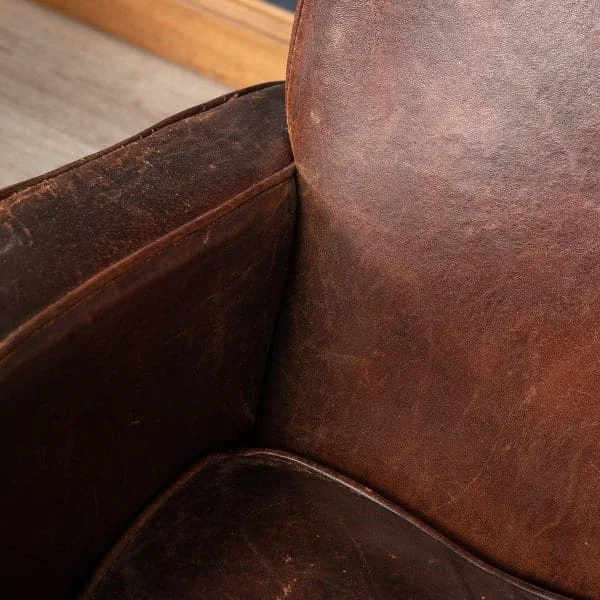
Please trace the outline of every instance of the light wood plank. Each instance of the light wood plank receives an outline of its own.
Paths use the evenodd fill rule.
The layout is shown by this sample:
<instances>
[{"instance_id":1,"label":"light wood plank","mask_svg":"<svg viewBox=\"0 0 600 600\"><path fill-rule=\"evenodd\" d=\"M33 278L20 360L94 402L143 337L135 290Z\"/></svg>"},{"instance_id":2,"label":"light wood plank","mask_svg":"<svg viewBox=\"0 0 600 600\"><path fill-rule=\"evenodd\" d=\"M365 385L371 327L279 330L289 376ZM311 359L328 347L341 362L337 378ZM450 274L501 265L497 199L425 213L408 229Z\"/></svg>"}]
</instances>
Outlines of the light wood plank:
<instances>
[{"instance_id":1,"label":"light wood plank","mask_svg":"<svg viewBox=\"0 0 600 600\"><path fill-rule=\"evenodd\" d=\"M0 0L0 188L40 174L117 142L176 112L225 93L229 88L91 28L32 2L24 0Z\"/></svg>"},{"instance_id":2,"label":"light wood plank","mask_svg":"<svg viewBox=\"0 0 600 600\"><path fill-rule=\"evenodd\" d=\"M290 12L260 0L144 0L40 0L45 4L149 50L161 56L236 87L267 81L284 79L288 48L294 18Z\"/></svg>"}]
</instances>

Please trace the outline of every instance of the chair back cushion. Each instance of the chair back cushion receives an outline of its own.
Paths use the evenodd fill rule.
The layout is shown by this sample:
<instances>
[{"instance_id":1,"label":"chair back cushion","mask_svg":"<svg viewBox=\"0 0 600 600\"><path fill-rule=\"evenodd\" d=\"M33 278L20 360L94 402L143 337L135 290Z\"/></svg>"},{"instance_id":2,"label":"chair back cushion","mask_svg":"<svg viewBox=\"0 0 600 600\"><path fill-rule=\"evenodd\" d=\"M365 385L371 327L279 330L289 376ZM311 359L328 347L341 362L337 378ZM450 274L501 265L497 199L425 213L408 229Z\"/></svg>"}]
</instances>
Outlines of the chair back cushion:
<instances>
[{"instance_id":1,"label":"chair back cushion","mask_svg":"<svg viewBox=\"0 0 600 600\"><path fill-rule=\"evenodd\" d=\"M583 597L600 598L600 179L600 3L588 1L543 0L488 1L456 0L305 0L299 9L289 68L287 111L300 188L298 243L286 305L280 324L262 429L265 442L320 460L377 489L485 559L543 586Z\"/></svg>"}]
</instances>

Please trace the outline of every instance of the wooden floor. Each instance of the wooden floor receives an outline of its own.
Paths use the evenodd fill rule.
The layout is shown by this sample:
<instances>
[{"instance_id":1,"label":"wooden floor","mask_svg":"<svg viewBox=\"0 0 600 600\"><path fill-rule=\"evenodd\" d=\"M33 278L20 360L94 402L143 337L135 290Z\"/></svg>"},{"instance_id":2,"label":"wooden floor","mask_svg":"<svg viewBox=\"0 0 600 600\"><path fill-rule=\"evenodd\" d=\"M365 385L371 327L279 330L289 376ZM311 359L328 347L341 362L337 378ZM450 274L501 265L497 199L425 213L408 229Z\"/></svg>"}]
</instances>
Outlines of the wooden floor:
<instances>
[{"instance_id":1,"label":"wooden floor","mask_svg":"<svg viewBox=\"0 0 600 600\"><path fill-rule=\"evenodd\" d=\"M110 145L173 113L224 93L228 88L65 17L59 15L28 0L0 0L0 187L37 175Z\"/></svg>"}]
</instances>

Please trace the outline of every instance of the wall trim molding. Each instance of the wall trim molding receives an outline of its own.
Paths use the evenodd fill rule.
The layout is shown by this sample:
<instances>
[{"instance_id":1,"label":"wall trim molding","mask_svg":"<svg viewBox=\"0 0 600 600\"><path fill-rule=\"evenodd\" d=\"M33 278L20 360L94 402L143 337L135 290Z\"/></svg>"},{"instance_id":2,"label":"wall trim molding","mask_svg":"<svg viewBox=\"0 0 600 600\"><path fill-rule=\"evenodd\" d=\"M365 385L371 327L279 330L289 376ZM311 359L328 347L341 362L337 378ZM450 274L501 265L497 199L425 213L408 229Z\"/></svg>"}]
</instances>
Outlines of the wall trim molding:
<instances>
[{"instance_id":1,"label":"wall trim molding","mask_svg":"<svg viewBox=\"0 0 600 600\"><path fill-rule=\"evenodd\" d=\"M256 83L284 79L288 48L294 18L290 12L261 0L134 0L38 0L43 4L150 51L162 57L235 87L242 87Z\"/></svg>"}]
</instances>

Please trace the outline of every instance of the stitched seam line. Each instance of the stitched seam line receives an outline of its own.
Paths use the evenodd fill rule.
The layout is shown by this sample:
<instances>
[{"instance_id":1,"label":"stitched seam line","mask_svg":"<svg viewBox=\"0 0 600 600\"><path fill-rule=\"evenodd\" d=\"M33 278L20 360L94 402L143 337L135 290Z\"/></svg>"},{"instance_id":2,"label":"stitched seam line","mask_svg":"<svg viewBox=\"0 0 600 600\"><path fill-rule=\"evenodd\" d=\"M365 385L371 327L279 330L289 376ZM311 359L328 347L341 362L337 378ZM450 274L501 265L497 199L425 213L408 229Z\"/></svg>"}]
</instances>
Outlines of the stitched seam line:
<instances>
[{"instance_id":1,"label":"stitched seam line","mask_svg":"<svg viewBox=\"0 0 600 600\"><path fill-rule=\"evenodd\" d=\"M284 464L291 463L326 481L331 481L357 495L370 501L419 530L476 568L502 581L506 582L543 600L569 600L565 596L542 589L490 565L469 552L391 501L387 500L378 493L345 476L334 470L301 456L282 450L266 448L255 448L227 453L211 454L201 459L186 471L146 506L138 517L130 524L98 566L79 598L81 600L91 600L99 587L106 579L121 556L135 540L137 536L157 513L200 472L213 464L226 462L229 458L268 457Z\"/></svg>"},{"instance_id":2,"label":"stitched seam line","mask_svg":"<svg viewBox=\"0 0 600 600\"><path fill-rule=\"evenodd\" d=\"M25 322L0 343L0 366L29 340L40 331L83 302L94 297L112 283L129 273L134 269L145 264L181 244L188 238L204 227L211 225L263 194L274 189L293 178L294 165L293 163L278 172L264 179L256 185L246 189L225 203L208 212L201 215L194 220L143 247L91 277ZM67 305L54 316L34 327L31 331L27 331L28 326L32 321L43 318L44 313L51 311L56 305L64 301L65 296L77 293L82 287L94 285L93 280L104 275L109 270L118 270L113 276L93 287L87 292ZM177 238L138 260L135 260L136 255L151 251L152 247L171 237ZM260 187L273 178L277 181L263 189ZM127 262L133 263L125 266L124 270L120 270L119 266ZM189 231L185 231L188 227L192 227ZM7 353L2 355L3 350ZM249 196L245 197L248 192Z\"/></svg>"},{"instance_id":3,"label":"stitched seam line","mask_svg":"<svg viewBox=\"0 0 600 600\"><path fill-rule=\"evenodd\" d=\"M484 560L477 557L461 545L453 541L442 533L394 502L386 498L376 491L333 469L304 457L284 450L268 448L253 448L230 453L234 456L269 456L284 462L288 461L298 465L325 480L332 480L354 493L365 498L410 524L445 547L476 568L500 580L545 600L571 600L566 596L549 591L510 574ZM215 454L215 458L222 458L229 455ZM185 483L192 478L192 474Z\"/></svg>"}]
</instances>

